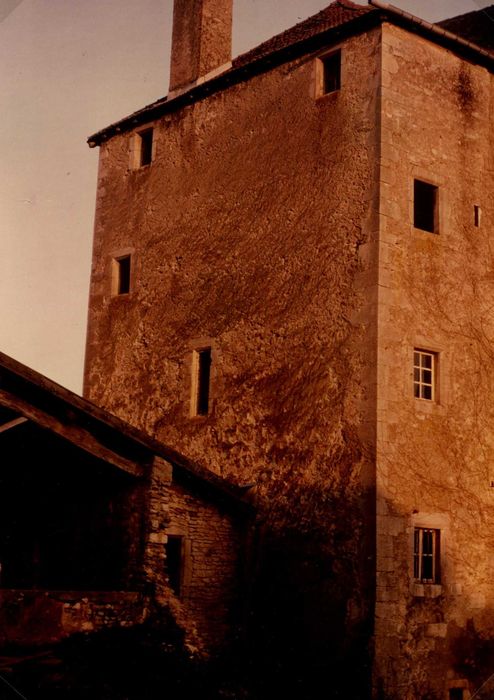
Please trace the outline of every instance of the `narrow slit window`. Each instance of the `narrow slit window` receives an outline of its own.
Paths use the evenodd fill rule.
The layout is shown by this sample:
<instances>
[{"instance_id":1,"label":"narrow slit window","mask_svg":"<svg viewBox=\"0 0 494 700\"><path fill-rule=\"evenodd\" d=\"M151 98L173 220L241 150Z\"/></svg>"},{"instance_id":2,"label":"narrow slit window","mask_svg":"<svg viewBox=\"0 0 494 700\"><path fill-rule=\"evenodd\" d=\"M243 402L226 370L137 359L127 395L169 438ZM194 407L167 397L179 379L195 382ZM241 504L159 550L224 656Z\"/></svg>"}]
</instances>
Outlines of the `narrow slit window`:
<instances>
[{"instance_id":1,"label":"narrow slit window","mask_svg":"<svg viewBox=\"0 0 494 700\"><path fill-rule=\"evenodd\" d=\"M115 295L122 295L130 293L131 273L131 255L126 255L121 257L114 259L113 268L114 273L113 290Z\"/></svg>"},{"instance_id":2,"label":"narrow slit window","mask_svg":"<svg viewBox=\"0 0 494 700\"><path fill-rule=\"evenodd\" d=\"M149 128L139 133L139 163L140 167L142 167L151 164L152 160L153 150L153 129Z\"/></svg>"},{"instance_id":3,"label":"narrow slit window","mask_svg":"<svg viewBox=\"0 0 494 700\"><path fill-rule=\"evenodd\" d=\"M166 565L166 570L170 587L177 596L180 596L182 588L183 556L183 537L178 535L168 535L166 545L165 543Z\"/></svg>"},{"instance_id":4,"label":"narrow slit window","mask_svg":"<svg viewBox=\"0 0 494 700\"><path fill-rule=\"evenodd\" d=\"M415 349L414 354L413 376L414 392L415 398L424 399L430 401L435 401L436 397L437 354L423 350Z\"/></svg>"},{"instance_id":5,"label":"narrow slit window","mask_svg":"<svg viewBox=\"0 0 494 700\"><path fill-rule=\"evenodd\" d=\"M193 392L193 414L199 416L207 415L210 407L210 390L211 368L212 357L211 356L211 348L205 348L194 352L193 373L194 371Z\"/></svg>"},{"instance_id":6,"label":"narrow slit window","mask_svg":"<svg viewBox=\"0 0 494 700\"><path fill-rule=\"evenodd\" d=\"M337 51L331 55L321 58L322 68L322 94L328 94L340 90L341 84L341 51Z\"/></svg>"},{"instance_id":7,"label":"narrow slit window","mask_svg":"<svg viewBox=\"0 0 494 700\"><path fill-rule=\"evenodd\" d=\"M480 227L481 219L481 209L479 205L474 205L474 226L476 227Z\"/></svg>"},{"instance_id":8,"label":"narrow slit window","mask_svg":"<svg viewBox=\"0 0 494 700\"><path fill-rule=\"evenodd\" d=\"M438 233L438 190L437 186L418 180L414 180L414 227L418 229L432 233Z\"/></svg>"},{"instance_id":9,"label":"narrow slit window","mask_svg":"<svg viewBox=\"0 0 494 700\"><path fill-rule=\"evenodd\" d=\"M424 583L440 583L440 531L436 529L421 528L419 527L414 529L414 579L419 582Z\"/></svg>"}]
</instances>

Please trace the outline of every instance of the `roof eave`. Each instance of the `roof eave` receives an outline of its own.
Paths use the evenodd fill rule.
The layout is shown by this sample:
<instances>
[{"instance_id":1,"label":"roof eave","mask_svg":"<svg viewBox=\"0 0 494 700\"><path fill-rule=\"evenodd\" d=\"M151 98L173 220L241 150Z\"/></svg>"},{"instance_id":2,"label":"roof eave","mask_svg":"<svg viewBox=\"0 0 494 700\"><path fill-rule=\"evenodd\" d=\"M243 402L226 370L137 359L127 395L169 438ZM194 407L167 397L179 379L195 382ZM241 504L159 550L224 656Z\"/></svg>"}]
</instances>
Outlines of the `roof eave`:
<instances>
[{"instance_id":1,"label":"roof eave","mask_svg":"<svg viewBox=\"0 0 494 700\"><path fill-rule=\"evenodd\" d=\"M125 458L115 461L108 453L105 457L117 466L125 468L136 476L144 476L144 462L151 464L152 455L158 455L171 464L174 470L174 479L179 483L194 485L197 490L207 495L210 499L233 507L234 512L245 513L252 510L252 506L243 499L245 489L225 480L110 413L5 354L0 352L0 390L16 391L19 401L31 401L37 410L64 417L67 413L67 408L71 410L70 422L80 422L92 435L94 428L99 435L101 429L110 434L122 436L128 447L122 446L122 451L117 454ZM137 446L142 453L139 462L133 470L128 467L133 458L125 459L126 451L131 445ZM26 407L18 402L16 407L22 415L26 415ZM28 419L36 419L35 414L29 414ZM9 399L6 393L4 399Z\"/></svg>"},{"instance_id":2,"label":"roof eave","mask_svg":"<svg viewBox=\"0 0 494 700\"><path fill-rule=\"evenodd\" d=\"M91 148L98 146L118 134L126 132L136 127L154 120L160 117L201 100L224 89L243 82L307 53L313 53L323 48L329 43L334 43L347 37L361 33L372 28L380 23L380 13L376 11L363 14L336 27L332 27L312 36L263 56L245 65L231 68L217 76L190 89L171 99L164 98L153 103L96 133L89 137L87 141Z\"/></svg>"},{"instance_id":3,"label":"roof eave","mask_svg":"<svg viewBox=\"0 0 494 700\"><path fill-rule=\"evenodd\" d=\"M450 49L465 58L473 61L494 71L494 54L475 44L435 24L429 22L381 0L368 0L370 5L381 11L383 19L428 38L442 46Z\"/></svg>"},{"instance_id":4,"label":"roof eave","mask_svg":"<svg viewBox=\"0 0 494 700\"><path fill-rule=\"evenodd\" d=\"M369 0L369 4L377 10L359 16L341 25L331 28L271 53L243 66L234 67L215 77L171 99L163 98L100 131L89 137L88 141L89 147L97 147L117 134L129 131L138 126L147 123L167 114L194 103L231 86L245 81L306 53L313 53L328 44L362 32L387 21L426 37L466 58L482 65L490 70L494 70L494 55L481 47L450 32L380 0Z\"/></svg>"}]
</instances>

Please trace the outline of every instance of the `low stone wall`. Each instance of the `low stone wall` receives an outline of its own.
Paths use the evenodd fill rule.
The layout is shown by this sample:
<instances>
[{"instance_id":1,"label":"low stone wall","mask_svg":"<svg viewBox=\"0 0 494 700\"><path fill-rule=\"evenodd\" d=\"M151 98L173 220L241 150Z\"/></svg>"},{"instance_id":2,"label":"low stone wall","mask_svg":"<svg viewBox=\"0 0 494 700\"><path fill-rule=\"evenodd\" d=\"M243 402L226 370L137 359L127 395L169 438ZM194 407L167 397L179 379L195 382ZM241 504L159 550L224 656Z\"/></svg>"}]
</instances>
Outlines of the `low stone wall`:
<instances>
[{"instance_id":1,"label":"low stone wall","mask_svg":"<svg viewBox=\"0 0 494 700\"><path fill-rule=\"evenodd\" d=\"M43 591L6 589L0 591L0 644L38 644L55 642L74 633L95 631L105 628L117 626L123 627L142 623L147 616L148 604L146 597L139 593L106 591L89 592L81 591Z\"/></svg>"}]
</instances>

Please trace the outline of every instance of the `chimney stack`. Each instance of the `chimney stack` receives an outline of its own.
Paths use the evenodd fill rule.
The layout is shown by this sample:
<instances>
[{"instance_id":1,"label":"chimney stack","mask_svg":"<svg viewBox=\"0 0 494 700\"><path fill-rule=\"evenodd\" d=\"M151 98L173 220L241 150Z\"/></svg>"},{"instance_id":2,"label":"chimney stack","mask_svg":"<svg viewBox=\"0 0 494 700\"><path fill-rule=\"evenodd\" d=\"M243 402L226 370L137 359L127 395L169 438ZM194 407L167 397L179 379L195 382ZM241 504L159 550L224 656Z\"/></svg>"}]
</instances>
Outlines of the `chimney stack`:
<instances>
[{"instance_id":1,"label":"chimney stack","mask_svg":"<svg viewBox=\"0 0 494 700\"><path fill-rule=\"evenodd\" d=\"M210 73L219 72L230 65L231 59L232 11L233 0L174 0L170 84L169 93L175 92L199 81Z\"/></svg>"}]
</instances>

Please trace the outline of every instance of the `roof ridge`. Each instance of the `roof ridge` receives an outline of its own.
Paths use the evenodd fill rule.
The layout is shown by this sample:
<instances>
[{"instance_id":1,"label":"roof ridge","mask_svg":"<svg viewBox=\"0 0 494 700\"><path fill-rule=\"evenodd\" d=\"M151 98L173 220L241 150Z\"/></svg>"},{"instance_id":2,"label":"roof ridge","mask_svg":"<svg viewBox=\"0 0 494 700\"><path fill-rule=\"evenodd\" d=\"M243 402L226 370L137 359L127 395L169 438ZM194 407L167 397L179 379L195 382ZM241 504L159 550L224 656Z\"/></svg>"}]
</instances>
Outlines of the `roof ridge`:
<instances>
[{"instance_id":1,"label":"roof ridge","mask_svg":"<svg viewBox=\"0 0 494 700\"><path fill-rule=\"evenodd\" d=\"M339 4L346 8L351 9L359 10L367 6L364 4L362 5L358 3L356 3L351 0L335 0L335 2L329 4Z\"/></svg>"},{"instance_id":2,"label":"roof ridge","mask_svg":"<svg viewBox=\"0 0 494 700\"><path fill-rule=\"evenodd\" d=\"M233 67L239 66L288 46L295 44L331 28L344 25L360 16L376 11L370 4L362 5L357 4L351 0L334 0L324 8L273 36L234 58L232 62Z\"/></svg>"},{"instance_id":3,"label":"roof ridge","mask_svg":"<svg viewBox=\"0 0 494 700\"><path fill-rule=\"evenodd\" d=\"M436 24L442 25L444 23L454 20L461 20L467 16L476 15L479 13L483 13L487 10L494 9L494 4L483 7L479 7L476 9L456 15L439 20Z\"/></svg>"},{"instance_id":4,"label":"roof ridge","mask_svg":"<svg viewBox=\"0 0 494 700\"><path fill-rule=\"evenodd\" d=\"M369 0L365 6L349 0L335 0L322 10L234 58L230 68L210 79L187 88L183 93L161 98L90 136L88 140L90 148L100 145L115 135L182 108L192 103L206 98L212 94L257 75L302 53L313 53L341 41L344 36L368 30L383 21L389 21L410 31L422 34L431 40L483 65L494 74L494 38L490 49L485 41L473 41L463 37L458 31L447 29L446 21L434 24L423 20L383 0Z\"/></svg>"},{"instance_id":5,"label":"roof ridge","mask_svg":"<svg viewBox=\"0 0 494 700\"><path fill-rule=\"evenodd\" d=\"M436 26L457 36L461 39L477 46L491 54L494 54L494 33L493 29L494 17L494 3L487 6L458 15L444 19L436 23Z\"/></svg>"}]
</instances>

